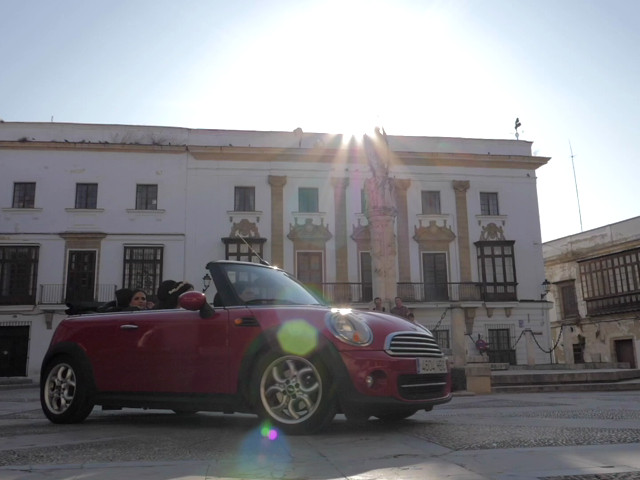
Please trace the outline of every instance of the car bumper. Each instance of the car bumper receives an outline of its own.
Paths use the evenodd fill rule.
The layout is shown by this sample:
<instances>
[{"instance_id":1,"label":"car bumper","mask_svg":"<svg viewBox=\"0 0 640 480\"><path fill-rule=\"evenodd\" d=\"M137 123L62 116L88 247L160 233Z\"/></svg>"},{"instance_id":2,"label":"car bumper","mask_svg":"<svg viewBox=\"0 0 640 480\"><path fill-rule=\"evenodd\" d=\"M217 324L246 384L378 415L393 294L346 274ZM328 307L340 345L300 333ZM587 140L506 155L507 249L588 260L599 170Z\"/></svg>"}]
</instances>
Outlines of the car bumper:
<instances>
[{"instance_id":1,"label":"car bumper","mask_svg":"<svg viewBox=\"0 0 640 480\"><path fill-rule=\"evenodd\" d=\"M338 394L343 409L365 409L372 411L400 408L430 409L435 405L448 402L451 398L451 380L450 371L438 374L418 374L416 357L393 357L382 351L344 351L339 353L346 369L344 374L348 377L341 383Z\"/></svg>"}]
</instances>

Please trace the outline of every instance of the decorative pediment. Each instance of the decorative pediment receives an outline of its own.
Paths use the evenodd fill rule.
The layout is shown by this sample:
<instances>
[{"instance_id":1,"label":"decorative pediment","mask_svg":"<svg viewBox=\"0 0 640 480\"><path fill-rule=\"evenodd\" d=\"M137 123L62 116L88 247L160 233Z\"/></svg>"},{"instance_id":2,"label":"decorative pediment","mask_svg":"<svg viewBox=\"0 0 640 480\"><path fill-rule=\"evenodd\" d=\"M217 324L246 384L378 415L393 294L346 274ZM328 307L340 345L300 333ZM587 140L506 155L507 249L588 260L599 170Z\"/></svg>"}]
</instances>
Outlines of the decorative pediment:
<instances>
[{"instance_id":1,"label":"decorative pediment","mask_svg":"<svg viewBox=\"0 0 640 480\"><path fill-rule=\"evenodd\" d=\"M480 237L480 241L502 241L506 240L505 237L504 232L502 227L497 225L494 223L490 223L485 226L482 226Z\"/></svg>"},{"instance_id":2,"label":"decorative pediment","mask_svg":"<svg viewBox=\"0 0 640 480\"><path fill-rule=\"evenodd\" d=\"M456 237L450 227L442 226L437 225L435 221L431 220L426 228L420 221L420 226L415 226L413 239L420 245L422 250L448 250L448 246Z\"/></svg>"},{"instance_id":3,"label":"decorative pediment","mask_svg":"<svg viewBox=\"0 0 640 480\"><path fill-rule=\"evenodd\" d=\"M259 238L260 236L258 228L256 224L246 219L243 219L240 221L232 224L231 231L229 237L233 238L239 236L247 238Z\"/></svg>"},{"instance_id":4,"label":"decorative pediment","mask_svg":"<svg viewBox=\"0 0 640 480\"><path fill-rule=\"evenodd\" d=\"M326 242L333 237L332 235L322 219L319 225L313 223L313 218L306 218L303 224L299 224L296 218L296 222L294 225L290 224L290 232L286 237L293 241L318 242Z\"/></svg>"}]
</instances>

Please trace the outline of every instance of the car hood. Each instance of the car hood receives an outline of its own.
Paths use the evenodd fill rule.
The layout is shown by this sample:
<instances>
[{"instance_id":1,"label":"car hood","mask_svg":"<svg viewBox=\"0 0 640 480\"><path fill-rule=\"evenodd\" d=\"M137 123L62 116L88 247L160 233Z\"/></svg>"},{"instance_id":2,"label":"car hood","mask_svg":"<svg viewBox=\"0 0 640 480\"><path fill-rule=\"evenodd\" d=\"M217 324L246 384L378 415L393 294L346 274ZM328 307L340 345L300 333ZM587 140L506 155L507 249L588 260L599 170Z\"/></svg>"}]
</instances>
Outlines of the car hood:
<instances>
[{"instance_id":1,"label":"car hood","mask_svg":"<svg viewBox=\"0 0 640 480\"><path fill-rule=\"evenodd\" d=\"M296 321L303 321L313 326L340 349L366 348L378 350L383 350L387 337L392 334L402 332L408 332L425 334L432 336L428 330L400 317L389 314L346 308L331 308L323 306L279 306L253 307L250 307L263 329L279 328L286 323ZM373 341L366 347L355 347L339 340L335 337L328 325L332 315L349 315L367 324L373 333Z\"/></svg>"}]
</instances>

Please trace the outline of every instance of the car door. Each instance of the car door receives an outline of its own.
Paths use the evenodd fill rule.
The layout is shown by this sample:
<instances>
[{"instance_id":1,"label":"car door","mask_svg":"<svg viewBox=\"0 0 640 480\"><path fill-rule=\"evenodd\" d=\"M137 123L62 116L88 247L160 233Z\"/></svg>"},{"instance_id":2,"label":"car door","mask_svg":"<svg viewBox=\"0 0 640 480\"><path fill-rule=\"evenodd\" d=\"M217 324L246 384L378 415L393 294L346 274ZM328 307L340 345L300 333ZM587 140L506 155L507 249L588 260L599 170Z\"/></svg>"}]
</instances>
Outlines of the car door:
<instances>
[{"instance_id":1,"label":"car door","mask_svg":"<svg viewBox=\"0 0 640 480\"><path fill-rule=\"evenodd\" d=\"M199 313L177 309L173 310L159 310L131 313L124 313L114 317L113 328L115 335L111 335L110 349L102 349L100 355L93 355L97 387L103 391L182 393L225 393L229 392L228 357L228 312L217 308L212 318L200 318Z\"/></svg>"}]
</instances>

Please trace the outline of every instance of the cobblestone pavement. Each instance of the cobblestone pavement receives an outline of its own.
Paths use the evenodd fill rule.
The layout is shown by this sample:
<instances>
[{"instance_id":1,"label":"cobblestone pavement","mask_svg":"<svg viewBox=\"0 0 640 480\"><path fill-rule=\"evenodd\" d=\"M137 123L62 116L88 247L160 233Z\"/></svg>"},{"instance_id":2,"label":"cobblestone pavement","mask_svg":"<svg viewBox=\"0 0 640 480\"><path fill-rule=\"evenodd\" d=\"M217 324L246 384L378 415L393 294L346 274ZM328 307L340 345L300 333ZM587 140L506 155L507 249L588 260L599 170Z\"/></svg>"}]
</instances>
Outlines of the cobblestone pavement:
<instances>
[{"instance_id":1,"label":"cobblestone pavement","mask_svg":"<svg viewBox=\"0 0 640 480\"><path fill-rule=\"evenodd\" d=\"M436 479L475 480L479 479L610 480L640 480L640 391L575 393L499 394L481 396L456 396L450 403L393 424L372 420L364 425L352 425L339 415L327 431L312 436L284 437L269 442L260 433L260 424L255 416L200 413L183 417L166 411L129 410L104 412L96 408L85 423L77 425L53 425L46 420L39 407L37 388L0 390L0 480L29 480L90 478L94 480L118 478L205 479L227 478L308 480L321 479Z\"/></svg>"}]
</instances>

